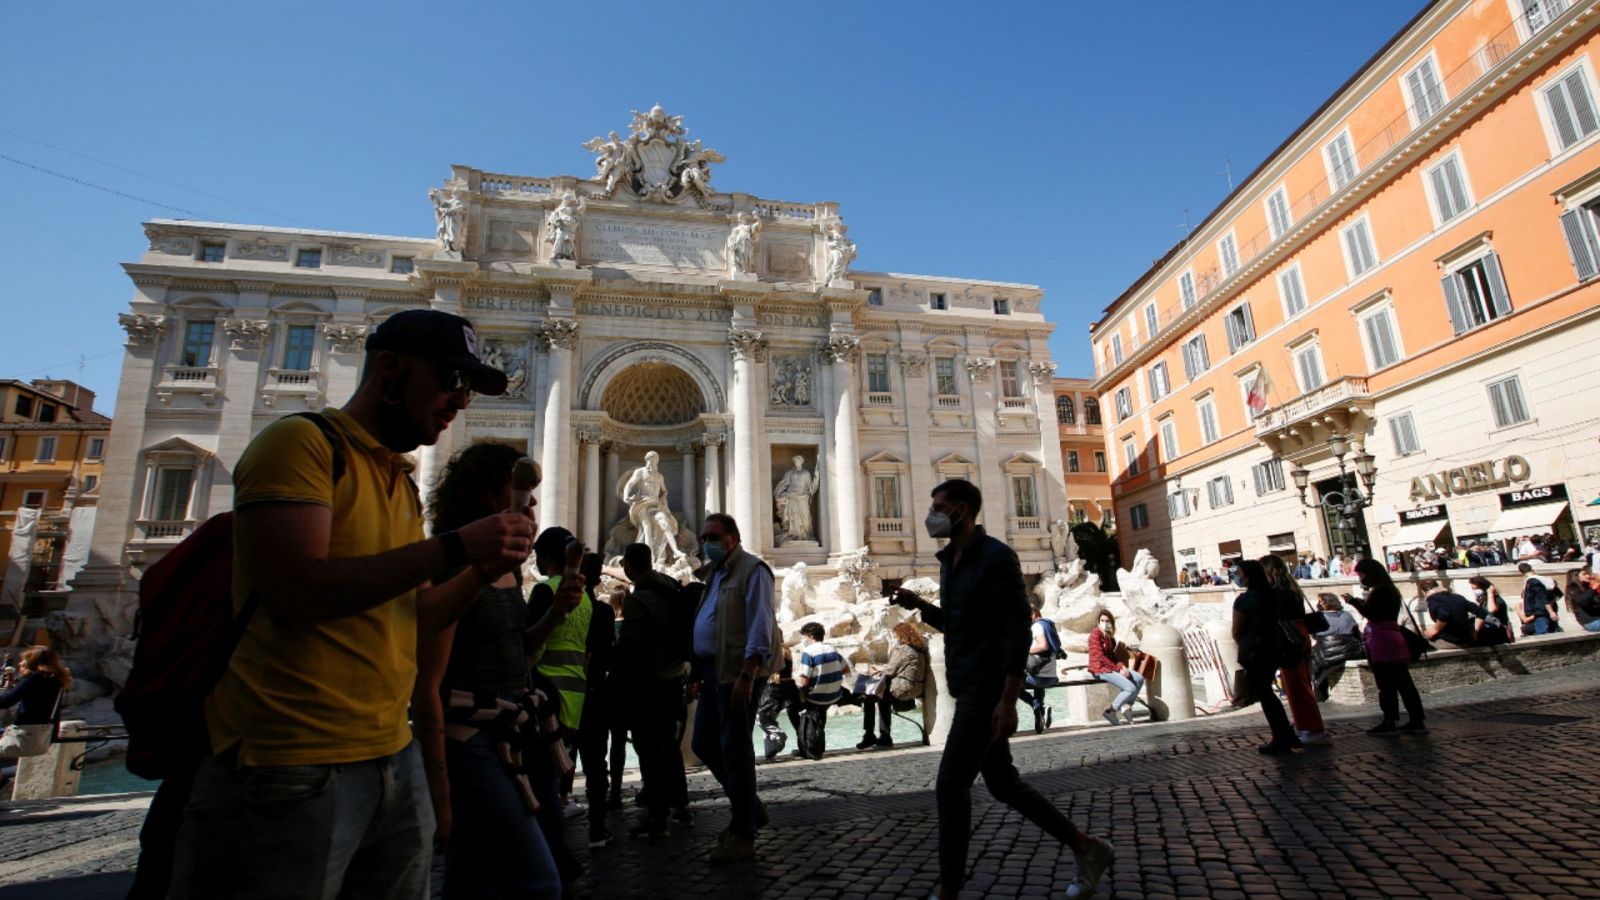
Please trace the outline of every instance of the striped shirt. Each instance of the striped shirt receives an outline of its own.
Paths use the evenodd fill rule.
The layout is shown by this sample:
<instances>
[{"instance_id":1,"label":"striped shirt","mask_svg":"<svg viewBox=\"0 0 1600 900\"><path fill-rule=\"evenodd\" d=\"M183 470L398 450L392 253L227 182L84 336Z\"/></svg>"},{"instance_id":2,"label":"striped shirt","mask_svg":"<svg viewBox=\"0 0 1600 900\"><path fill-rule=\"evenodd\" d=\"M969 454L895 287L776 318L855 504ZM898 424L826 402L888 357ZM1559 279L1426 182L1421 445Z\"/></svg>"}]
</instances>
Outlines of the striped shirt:
<instances>
[{"instance_id":1,"label":"striped shirt","mask_svg":"<svg viewBox=\"0 0 1600 900\"><path fill-rule=\"evenodd\" d=\"M807 679L807 701L814 705L829 705L837 701L843 692L845 675L850 667L843 657L826 642L817 641L802 648L794 673L796 679L803 677Z\"/></svg>"}]
</instances>

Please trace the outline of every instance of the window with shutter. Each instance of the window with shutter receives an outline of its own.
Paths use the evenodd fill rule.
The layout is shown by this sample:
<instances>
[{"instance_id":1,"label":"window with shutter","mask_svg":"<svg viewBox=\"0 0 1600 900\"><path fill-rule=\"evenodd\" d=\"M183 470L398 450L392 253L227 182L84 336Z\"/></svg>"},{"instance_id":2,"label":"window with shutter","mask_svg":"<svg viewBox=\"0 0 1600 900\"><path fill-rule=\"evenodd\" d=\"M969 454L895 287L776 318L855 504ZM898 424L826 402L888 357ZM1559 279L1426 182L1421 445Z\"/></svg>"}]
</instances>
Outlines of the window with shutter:
<instances>
[{"instance_id":1,"label":"window with shutter","mask_svg":"<svg viewBox=\"0 0 1600 900\"><path fill-rule=\"evenodd\" d=\"M1306 302L1301 274L1298 266L1294 266L1283 273L1279 277L1279 286L1285 309L1286 317L1293 317L1305 309Z\"/></svg>"},{"instance_id":2,"label":"window with shutter","mask_svg":"<svg viewBox=\"0 0 1600 900\"><path fill-rule=\"evenodd\" d=\"M1075 450L1069 450L1067 456L1067 466L1069 472L1076 473L1080 471L1081 467L1079 452Z\"/></svg>"},{"instance_id":3,"label":"window with shutter","mask_svg":"<svg viewBox=\"0 0 1600 900\"><path fill-rule=\"evenodd\" d=\"M1565 150L1589 135L1600 129L1600 123L1584 71L1581 67L1557 80L1543 92L1560 148Z\"/></svg>"},{"instance_id":4,"label":"window with shutter","mask_svg":"<svg viewBox=\"0 0 1600 900\"><path fill-rule=\"evenodd\" d=\"M1115 404L1119 422L1123 421L1130 417L1132 413L1131 404L1131 393L1129 387L1123 387L1118 390L1115 395Z\"/></svg>"},{"instance_id":5,"label":"window with shutter","mask_svg":"<svg viewBox=\"0 0 1600 900\"><path fill-rule=\"evenodd\" d=\"M1530 418L1520 385L1520 378L1516 375L1487 385L1497 429L1529 421Z\"/></svg>"},{"instance_id":6,"label":"window with shutter","mask_svg":"<svg viewBox=\"0 0 1600 900\"><path fill-rule=\"evenodd\" d=\"M1170 385L1165 361L1155 364L1149 371L1149 382L1152 402L1160 399L1170 393Z\"/></svg>"},{"instance_id":7,"label":"window with shutter","mask_svg":"<svg viewBox=\"0 0 1600 900\"><path fill-rule=\"evenodd\" d=\"M1429 171L1429 179L1440 223L1447 222L1464 212L1470 205L1470 199L1467 193L1459 158L1453 155Z\"/></svg>"},{"instance_id":8,"label":"window with shutter","mask_svg":"<svg viewBox=\"0 0 1600 900\"><path fill-rule=\"evenodd\" d=\"M1175 422L1170 416L1162 420L1161 429L1162 452L1165 460L1169 462L1177 458L1179 454Z\"/></svg>"},{"instance_id":9,"label":"window with shutter","mask_svg":"<svg viewBox=\"0 0 1600 900\"><path fill-rule=\"evenodd\" d=\"M1348 134L1342 134L1327 145L1325 150L1329 169L1330 178L1335 189L1341 189L1352 181L1357 173L1356 162Z\"/></svg>"},{"instance_id":10,"label":"window with shutter","mask_svg":"<svg viewBox=\"0 0 1600 900\"><path fill-rule=\"evenodd\" d=\"M1442 283L1452 327L1457 334L1482 326L1511 312L1511 305L1496 254L1491 253L1460 268L1445 278Z\"/></svg>"},{"instance_id":11,"label":"window with shutter","mask_svg":"<svg viewBox=\"0 0 1600 900\"><path fill-rule=\"evenodd\" d=\"M1179 278L1179 285L1182 305L1185 310L1192 308L1197 301L1194 279L1191 272L1186 272Z\"/></svg>"},{"instance_id":12,"label":"window with shutter","mask_svg":"<svg viewBox=\"0 0 1600 900\"><path fill-rule=\"evenodd\" d=\"M1153 302L1145 307L1145 318L1147 335L1151 337L1155 336L1159 330L1159 323L1157 307Z\"/></svg>"},{"instance_id":13,"label":"window with shutter","mask_svg":"<svg viewBox=\"0 0 1600 900\"><path fill-rule=\"evenodd\" d=\"M1203 442L1208 445L1219 439L1220 432L1216 416L1215 405L1209 397L1197 402L1197 413L1201 427Z\"/></svg>"},{"instance_id":14,"label":"window with shutter","mask_svg":"<svg viewBox=\"0 0 1600 900\"><path fill-rule=\"evenodd\" d=\"M1363 322L1373 369L1381 369L1398 362L1400 355L1393 331L1393 323L1390 311L1386 306L1366 317Z\"/></svg>"},{"instance_id":15,"label":"window with shutter","mask_svg":"<svg viewBox=\"0 0 1600 900\"><path fill-rule=\"evenodd\" d=\"M1134 475L1138 474L1139 468L1139 455L1136 442L1130 439L1124 442L1123 446L1126 466L1125 471L1127 475Z\"/></svg>"},{"instance_id":16,"label":"window with shutter","mask_svg":"<svg viewBox=\"0 0 1600 900\"><path fill-rule=\"evenodd\" d=\"M1324 382L1324 376L1319 346L1313 343L1295 353L1296 363L1301 382L1301 388L1303 392L1309 392L1322 386Z\"/></svg>"},{"instance_id":17,"label":"window with shutter","mask_svg":"<svg viewBox=\"0 0 1600 900\"><path fill-rule=\"evenodd\" d=\"M1268 196L1266 203L1270 228L1274 239L1280 237L1292 227L1291 213L1286 191L1282 186Z\"/></svg>"},{"instance_id":18,"label":"window with shutter","mask_svg":"<svg viewBox=\"0 0 1600 900\"><path fill-rule=\"evenodd\" d=\"M1396 414L1389 421L1395 456L1406 456L1419 452L1420 447L1411 412Z\"/></svg>"},{"instance_id":19,"label":"window with shutter","mask_svg":"<svg viewBox=\"0 0 1600 900\"><path fill-rule=\"evenodd\" d=\"M1225 276L1230 276L1238 270L1239 262L1235 238L1233 234L1229 234L1219 242L1218 247L1222 270Z\"/></svg>"},{"instance_id":20,"label":"window with shutter","mask_svg":"<svg viewBox=\"0 0 1600 900\"><path fill-rule=\"evenodd\" d=\"M1444 95L1431 57L1409 72L1405 77L1411 104L1417 124L1431 117L1443 107Z\"/></svg>"},{"instance_id":21,"label":"window with shutter","mask_svg":"<svg viewBox=\"0 0 1600 900\"><path fill-rule=\"evenodd\" d=\"M1538 32L1550 24L1568 6L1569 0L1523 0L1522 4L1524 16L1530 34Z\"/></svg>"},{"instance_id":22,"label":"window with shutter","mask_svg":"<svg viewBox=\"0 0 1600 900\"><path fill-rule=\"evenodd\" d=\"M1597 258L1600 254L1595 235L1595 216L1588 208L1581 208L1562 213L1560 220L1568 245L1570 254L1578 280L1583 281L1593 277L1597 274Z\"/></svg>"},{"instance_id":23,"label":"window with shutter","mask_svg":"<svg viewBox=\"0 0 1600 900\"><path fill-rule=\"evenodd\" d=\"M1376 266L1376 254L1372 245L1371 234L1366 220L1362 219L1346 228L1343 233L1345 246L1352 278L1360 276Z\"/></svg>"},{"instance_id":24,"label":"window with shutter","mask_svg":"<svg viewBox=\"0 0 1600 900\"><path fill-rule=\"evenodd\" d=\"M1132 528L1135 530L1141 530L1148 527L1149 523L1147 506L1142 503L1138 504L1134 504L1129 510L1129 516Z\"/></svg>"},{"instance_id":25,"label":"window with shutter","mask_svg":"<svg viewBox=\"0 0 1600 900\"><path fill-rule=\"evenodd\" d=\"M1120 335L1113 335L1111 341L1112 359L1114 365L1120 365L1124 359L1124 355L1122 343Z\"/></svg>"}]
</instances>

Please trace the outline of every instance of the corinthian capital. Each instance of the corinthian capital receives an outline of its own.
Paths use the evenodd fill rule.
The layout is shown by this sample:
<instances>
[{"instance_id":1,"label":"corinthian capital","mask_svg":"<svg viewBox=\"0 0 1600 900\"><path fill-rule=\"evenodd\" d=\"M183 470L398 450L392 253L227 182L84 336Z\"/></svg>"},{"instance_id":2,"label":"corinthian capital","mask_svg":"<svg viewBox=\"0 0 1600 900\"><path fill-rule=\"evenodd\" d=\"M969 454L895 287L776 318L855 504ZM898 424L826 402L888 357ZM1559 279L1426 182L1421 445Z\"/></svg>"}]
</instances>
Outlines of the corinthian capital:
<instances>
[{"instance_id":1,"label":"corinthian capital","mask_svg":"<svg viewBox=\"0 0 1600 900\"><path fill-rule=\"evenodd\" d=\"M724 445L726 438L726 434L721 432L707 432L702 437L702 443L709 448L719 448Z\"/></svg>"},{"instance_id":2,"label":"corinthian capital","mask_svg":"<svg viewBox=\"0 0 1600 900\"><path fill-rule=\"evenodd\" d=\"M926 372L928 358L925 354L901 354L900 359L900 365L907 376L914 377L922 377Z\"/></svg>"},{"instance_id":3,"label":"corinthian capital","mask_svg":"<svg viewBox=\"0 0 1600 900\"><path fill-rule=\"evenodd\" d=\"M1051 361L1037 361L1029 364L1028 369L1035 379L1039 380L1043 380L1051 378L1057 369L1057 364Z\"/></svg>"},{"instance_id":4,"label":"corinthian capital","mask_svg":"<svg viewBox=\"0 0 1600 900\"><path fill-rule=\"evenodd\" d=\"M324 325L322 331L332 353L354 353L363 349L367 329L361 325L350 323L329 323Z\"/></svg>"},{"instance_id":5,"label":"corinthian capital","mask_svg":"<svg viewBox=\"0 0 1600 900\"><path fill-rule=\"evenodd\" d=\"M768 342L761 331L734 329L729 331L729 344L735 360L742 361L761 361L765 359Z\"/></svg>"},{"instance_id":6,"label":"corinthian capital","mask_svg":"<svg viewBox=\"0 0 1600 900\"><path fill-rule=\"evenodd\" d=\"M229 340L231 349L240 350L258 349L266 339L269 331L269 323L265 320L237 319L231 318L222 320L222 330Z\"/></svg>"},{"instance_id":7,"label":"corinthian capital","mask_svg":"<svg viewBox=\"0 0 1600 900\"><path fill-rule=\"evenodd\" d=\"M128 333L127 346L146 346L156 344L165 327L164 316L137 314L119 314L118 321Z\"/></svg>"},{"instance_id":8,"label":"corinthian capital","mask_svg":"<svg viewBox=\"0 0 1600 900\"><path fill-rule=\"evenodd\" d=\"M569 319L551 319L538 326L535 331L535 337L546 352L555 349L571 350L576 344L579 327L577 322Z\"/></svg>"},{"instance_id":9,"label":"corinthian capital","mask_svg":"<svg viewBox=\"0 0 1600 900\"><path fill-rule=\"evenodd\" d=\"M989 376L992 372L996 365L996 359L984 357L968 357L964 364L970 378L974 380Z\"/></svg>"},{"instance_id":10,"label":"corinthian capital","mask_svg":"<svg viewBox=\"0 0 1600 900\"><path fill-rule=\"evenodd\" d=\"M854 363L859 355L860 339L853 335L837 334L831 336L819 345L819 350L826 364L833 365L849 365Z\"/></svg>"}]
</instances>

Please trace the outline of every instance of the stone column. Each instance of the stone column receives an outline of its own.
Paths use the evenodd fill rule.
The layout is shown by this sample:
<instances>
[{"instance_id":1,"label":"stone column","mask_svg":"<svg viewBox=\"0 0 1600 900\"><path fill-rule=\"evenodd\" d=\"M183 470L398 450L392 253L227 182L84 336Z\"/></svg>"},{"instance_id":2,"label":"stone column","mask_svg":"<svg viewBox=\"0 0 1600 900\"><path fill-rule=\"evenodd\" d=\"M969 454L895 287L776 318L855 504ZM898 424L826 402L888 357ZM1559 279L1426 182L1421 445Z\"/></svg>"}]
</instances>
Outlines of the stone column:
<instances>
[{"instance_id":1,"label":"stone column","mask_svg":"<svg viewBox=\"0 0 1600 900\"><path fill-rule=\"evenodd\" d=\"M602 539L606 537L606 532L617 517L619 499L616 490L620 474L620 447L614 440L601 446L605 459L604 477L600 487L602 494Z\"/></svg>"},{"instance_id":2,"label":"stone column","mask_svg":"<svg viewBox=\"0 0 1600 900\"><path fill-rule=\"evenodd\" d=\"M572 436L570 432L570 384L571 352L577 341L578 323L569 319L552 319L542 324L538 336L548 356L548 385L541 464L543 474L542 493L540 501L541 521L545 526L571 527L574 523L566 502L574 475L570 458Z\"/></svg>"},{"instance_id":3,"label":"stone column","mask_svg":"<svg viewBox=\"0 0 1600 900\"><path fill-rule=\"evenodd\" d=\"M705 505L704 509L706 514L722 511L722 479L720 463L720 449L726 437L721 433L706 433L703 438L706 449L705 486Z\"/></svg>"},{"instance_id":4,"label":"stone column","mask_svg":"<svg viewBox=\"0 0 1600 900\"><path fill-rule=\"evenodd\" d=\"M755 365L759 357L764 356L767 342L761 331L733 329L728 336L734 361L734 376L731 391L731 404L734 421L734 431L731 458L733 474L731 513L744 534L753 539L759 534L757 497L755 488L757 443L755 429L757 392L754 385Z\"/></svg>"},{"instance_id":5,"label":"stone column","mask_svg":"<svg viewBox=\"0 0 1600 900\"><path fill-rule=\"evenodd\" d=\"M903 349L900 358L907 416L908 457L910 469L902 485L901 512L911 523L911 534L918 561L930 561L938 549L938 541L930 536L921 525L922 513L930 502L929 494L936 484L933 460L931 433L931 396L927 373L929 358L920 351Z\"/></svg>"},{"instance_id":6,"label":"stone column","mask_svg":"<svg viewBox=\"0 0 1600 900\"><path fill-rule=\"evenodd\" d=\"M831 472L824 474L832 484L833 513L838 522L840 546L831 549L836 553L853 551L863 546L862 519L859 506L860 490L860 461L857 446L857 420L854 365L859 355L859 338L847 333L834 333L820 348L824 361L834 368L830 376L834 443Z\"/></svg>"},{"instance_id":7,"label":"stone column","mask_svg":"<svg viewBox=\"0 0 1600 900\"><path fill-rule=\"evenodd\" d=\"M676 449L681 453L683 466L681 507L683 523L692 529L699 523L691 522L698 510L696 503L696 451L693 441L686 440L678 443Z\"/></svg>"},{"instance_id":8,"label":"stone column","mask_svg":"<svg viewBox=\"0 0 1600 900\"><path fill-rule=\"evenodd\" d=\"M974 457L978 469L973 478L986 499L981 517L989 533L1003 539L1009 539L1009 520L1011 506L1007 484L1001 465L998 437L997 408L994 381L995 359L987 357L968 357L965 363L972 389L974 433Z\"/></svg>"},{"instance_id":9,"label":"stone column","mask_svg":"<svg viewBox=\"0 0 1600 900\"><path fill-rule=\"evenodd\" d=\"M1052 378L1058 365L1050 361L1034 361L1027 367L1033 381L1035 411L1040 438L1038 455L1044 464L1046 483L1038 485L1038 495L1042 522L1047 527L1055 518L1071 523L1065 488L1063 456L1060 445L1059 427L1056 419Z\"/></svg>"},{"instance_id":10,"label":"stone column","mask_svg":"<svg viewBox=\"0 0 1600 900\"><path fill-rule=\"evenodd\" d=\"M592 551L600 552L603 538L600 520L600 436L599 431L587 428L578 430L577 439L584 449L584 465L581 487L583 493L581 538Z\"/></svg>"},{"instance_id":11,"label":"stone column","mask_svg":"<svg viewBox=\"0 0 1600 900\"><path fill-rule=\"evenodd\" d=\"M271 284L246 282L239 284L239 305L234 312L239 317L220 320L219 344L213 354L224 392L220 417L217 450L217 457L227 465L238 460L254 434L254 412L258 405L271 409L276 398L271 394L257 394L261 379L262 357L271 353L271 328L267 313ZM197 516L203 517L211 512L231 508L233 491L230 477L212 479L206 506L196 505ZM282 415L290 410L274 410Z\"/></svg>"}]
</instances>

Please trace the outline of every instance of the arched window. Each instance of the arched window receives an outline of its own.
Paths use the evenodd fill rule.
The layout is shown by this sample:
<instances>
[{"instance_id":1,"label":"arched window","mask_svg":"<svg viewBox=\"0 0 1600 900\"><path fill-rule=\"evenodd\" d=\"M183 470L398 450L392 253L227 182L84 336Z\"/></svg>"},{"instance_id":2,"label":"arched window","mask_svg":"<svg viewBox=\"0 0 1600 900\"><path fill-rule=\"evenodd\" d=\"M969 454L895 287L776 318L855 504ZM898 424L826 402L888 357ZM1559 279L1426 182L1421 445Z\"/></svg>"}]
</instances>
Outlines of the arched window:
<instances>
[{"instance_id":1,"label":"arched window","mask_svg":"<svg viewBox=\"0 0 1600 900\"><path fill-rule=\"evenodd\" d=\"M1056 408L1059 423L1071 425L1076 423L1076 413L1072 397L1068 395L1057 395L1056 400Z\"/></svg>"},{"instance_id":2,"label":"arched window","mask_svg":"<svg viewBox=\"0 0 1600 900\"><path fill-rule=\"evenodd\" d=\"M1086 397L1083 402L1086 424L1091 425L1102 425L1100 413L1097 399L1092 397Z\"/></svg>"}]
</instances>

